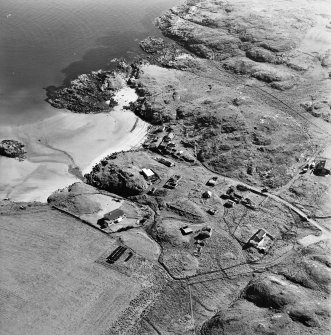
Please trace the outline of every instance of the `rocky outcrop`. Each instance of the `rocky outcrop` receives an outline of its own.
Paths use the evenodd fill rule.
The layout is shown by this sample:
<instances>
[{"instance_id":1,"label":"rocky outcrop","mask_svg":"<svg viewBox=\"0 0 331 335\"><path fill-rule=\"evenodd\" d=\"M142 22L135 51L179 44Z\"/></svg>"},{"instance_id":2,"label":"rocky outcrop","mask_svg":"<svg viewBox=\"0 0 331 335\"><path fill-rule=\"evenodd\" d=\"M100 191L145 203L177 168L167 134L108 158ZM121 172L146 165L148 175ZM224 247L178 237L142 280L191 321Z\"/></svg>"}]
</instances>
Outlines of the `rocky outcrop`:
<instances>
[{"instance_id":1,"label":"rocky outcrop","mask_svg":"<svg viewBox=\"0 0 331 335\"><path fill-rule=\"evenodd\" d=\"M311 17L303 8L288 8L282 2L270 5L267 1L250 3L239 0L231 1L231 3L213 0L204 1L192 0L173 8L160 17L157 23L164 35L171 38L199 57L210 59L219 62L226 68L237 73L249 75L267 83L276 83L272 87L281 90L292 88L296 83L302 72L308 69L305 64L309 64L312 60L303 59L303 54L293 52L299 47L307 31L314 23ZM329 63L329 52L321 56L320 65L327 67Z\"/></svg>"},{"instance_id":2,"label":"rocky outcrop","mask_svg":"<svg viewBox=\"0 0 331 335\"><path fill-rule=\"evenodd\" d=\"M87 183L95 187L123 196L135 196L143 193L148 187L147 183L137 168L133 166L129 166L121 167L113 163L109 160L106 159L94 167L91 173L85 175Z\"/></svg>"},{"instance_id":3,"label":"rocky outcrop","mask_svg":"<svg viewBox=\"0 0 331 335\"><path fill-rule=\"evenodd\" d=\"M140 47L147 53L151 55L147 57L152 61L152 62L167 68L173 68L183 70L190 70L199 66L199 62L196 61L196 57L188 52L177 44L172 42L165 41L164 39L160 38L147 37L147 38L140 42Z\"/></svg>"},{"instance_id":4,"label":"rocky outcrop","mask_svg":"<svg viewBox=\"0 0 331 335\"><path fill-rule=\"evenodd\" d=\"M227 310L223 310L219 312L202 326L201 335L223 334L225 335L234 334L283 334L285 335L293 333L304 334L311 334L312 328L316 329L315 334L320 334L328 329L327 320L329 313L327 304L312 293L299 286L293 284L280 277L268 275L250 281L243 293L242 300L238 300Z\"/></svg>"},{"instance_id":5,"label":"rocky outcrop","mask_svg":"<svg viewBox=\"0 0 331 335\"><path fill-rule=\"evenodd\" d=\"M64 87L49 87L47 90L47 100L54 108L64 108L76 113L99 113L109 111L109 109L117 104L113 97L117 90L121 89L125 85L126 79L126 72L128 72L132 69L127 65L124 67L122 66L121 72L115 72L99 70L100 71L94 71L88 74L82 74L76 79L72 80L68 86Z\"/></svg>"},{"instance_id":6,"label":"rocky outcrop","mask_svg":"<svg viewBox=\"0 0 331 335\"><path fill-rule=\"evenodd\" d=\"M327 122L331 122L331 101L328 101L330 100L326 98L318 101L314 100L306 101L301 104L301 107L315 117L320 118L321 118Z\"/></svg>"},{"instance_id":7,"label":"rocky outcrop","mask_svg":"<svg viewBox=\"0 0 331 335\"><path fill-rule=\"evenodd\" d=\"M163 50L165 46L165 43L163 39L161 38L155 38L148 36L150 37L148 37L140 42L140 47L147 53L154 54Z\"/></svg>"},{"instance_id":8,"label":"rocky outcrop","mask_svg":"<svg viewBox=\"0 0 331 335\"><path fill-rule=\"evenodd\" d=\"M0 155L12 158L17 158L20 160L24 160L26 152L25 149L24 144L16 140L2 140L0 143Z\"/></svg>"}]
</instances>

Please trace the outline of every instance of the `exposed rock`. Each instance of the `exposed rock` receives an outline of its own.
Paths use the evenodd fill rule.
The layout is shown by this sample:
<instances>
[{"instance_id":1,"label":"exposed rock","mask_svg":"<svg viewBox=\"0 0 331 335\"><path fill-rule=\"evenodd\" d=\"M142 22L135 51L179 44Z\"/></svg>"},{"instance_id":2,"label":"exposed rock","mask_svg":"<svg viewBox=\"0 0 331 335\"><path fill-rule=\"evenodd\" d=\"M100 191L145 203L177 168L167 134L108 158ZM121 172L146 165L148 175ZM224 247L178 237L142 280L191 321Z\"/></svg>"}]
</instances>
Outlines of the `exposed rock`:
<instances>
[{"instance_id":1,"label":"exposed rock","mask_svg":"<svg viewBox=\"0 0 331 335\"><path fill-rule=\"evenodd\" d=\"M322 99L324 100L314 101L315 100L307 101L301 103L301 107L303 108L308 112L315 117L319 118L320 117L327 122L331 122L331 109L329 101L326 99Z\"/></svg>"},{"instance_id":2,"label":"exposed rock","mask_svg":"<svg viewBox=\"0 0 331 335\"><path fill-rule=\"evenodd\" d=\"M121 167L108 161L106 159L94 167L91 173L85 175L87 183L96 187L119 195L126 196L133 196L138 195L142 193L146 190L148 186L146 182L138 169L132 166Z\"/></svg>"},{"instance_id":3,"label":"exposed rock","mask_svg":"<svg viewBox=\"0 0 331 335\"><path fill-rule=\"evenodd\" d=\"M24 160L26 152L25 149L24 144L16 140L2 140L0 143L0 155L12 158L17 158L20 160Z\"/></svg>"},{"instance_id":4,"label":"exposed rock","mask_svg":"<svg viewBox=\"0 0 331 335\"><path fill-rule=\"evenodd\" d=\"M67 87L49 87L47 90L47 100L54 108L64 108L77 113L100 113L110 110L108 109L118 104L113 98L113 97L117 90L118 90L124 86L126 81L125 76L125 71L129 71L129 69L124 71L122 66L121 72L115 72L99 70L100 71L94 71L89 74L82 74L76 79L72 80ZM109 104L105 103L109 100Z\"/></svg>"},{"instance_id":5,"label":"exposed rock","mask_svg":"<svg viewBox=\"0 0 331 335\"><path fill-rule=\"evenodd\" d=\"M251 59L257 62L262 62L275 63L277 62L277 58L274 53L269 50L259 47L249 49L246 53L246 56Z\"/></svg>"},{"instance_id":6,"label":"exposed rock","mask_svg":"<svg viewBox=\"0 0 331 335\"><path fill-rule=\"evenodd\" d=\"M149 36L147 38L140 42L140 46L145 52L150 53L152 54L160 51L164 49L165 45L164 40L161 38L154 38Z\"/></svg>"},{"instance_id":7,"label":"exposed rock","mask_svg":"<svg viewBox=\"0 0 331 335\"><path fill-rule=\"evenodd\" d=\"M181 48L178 44L165 41L161 38L148 37L140 43L141 48L146 52L150 54L149 59L154 62L165 67L179 69L184 70L188 69L189 70L193 67L198 67L199 64L192 55L188 54L186 49Z\"/></svg>"},{"instance_id":8,"label":"exposed rock","mask_svg":"<svg viewBox=\"0 0 331 335\"><path fill-rule=\"evenodd\" d=\"M306 32L313 25L307 12L288 9L280 3L271 7L266 3L249 4L242 1L232 1L230 6L227 2L210 0L204 2L201 7L197 1L191 1L171 9L158 19L158 25L163 34L175 40L197 56L221 62L226 68L240 74L247 74L268 83L277 82L271 86L282 91L292 88L295 74L290 71L304 71L308 69L292 65L291 59L298 56L293 51L298 47ZM327 67L329 54L321 60L322 66ZM268 63L270 67L259 67L264 64ZM289 79L293 80L290 84Z\"/></svg>"},{"instance_id":9,"label":"exposed rock","mask_svg":"<svg viewBox=\"0 0 331 335\"><path fill-rule=\"evenodd\" d=\"M328 315L326 302L321 301L310 292L279 277L273 276L264 276L252 280L245 289L242 298L247 300L238 300L228 309L223 309L203 325L201 330L201 334L206 335L213 335L220 334L224 335L235 334L245 335L252 334L283 334L285 335L293 333L304 334L310 334L310 327L321 327L322 329L317 330L316 335L327 330L327 324L324 319Z\"/></svg>"}]
</instances>

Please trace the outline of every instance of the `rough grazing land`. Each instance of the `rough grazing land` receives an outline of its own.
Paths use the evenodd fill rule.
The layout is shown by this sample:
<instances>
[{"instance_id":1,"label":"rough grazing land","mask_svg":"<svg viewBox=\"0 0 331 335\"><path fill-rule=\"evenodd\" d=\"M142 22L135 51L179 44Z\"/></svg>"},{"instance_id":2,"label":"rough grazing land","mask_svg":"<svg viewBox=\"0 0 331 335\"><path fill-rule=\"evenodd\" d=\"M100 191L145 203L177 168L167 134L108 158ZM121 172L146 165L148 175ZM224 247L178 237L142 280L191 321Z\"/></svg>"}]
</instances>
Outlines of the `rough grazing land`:
<instances>
[{"instance_id":1,"label":"rough grazing land","mask_svg":"<svg viewBox=\"0 0 331 335\"><path fill-rule=\"evenodd\" d=\"M101 255L105 253L109 254L118 246L115 240L89 226L83 225L80 221L51 209L47 205L32 209L20 210L16 215L0 215L1 235L1 251L0 255L1 273L1 333L6 334L32 334L36 335L55 334L100 334L107 330L137 295L141 289L141 284L136 273L135 280L96 262ZM145 273L144 284L147 285L148 279Z\"/></svg>"}]
</instances>

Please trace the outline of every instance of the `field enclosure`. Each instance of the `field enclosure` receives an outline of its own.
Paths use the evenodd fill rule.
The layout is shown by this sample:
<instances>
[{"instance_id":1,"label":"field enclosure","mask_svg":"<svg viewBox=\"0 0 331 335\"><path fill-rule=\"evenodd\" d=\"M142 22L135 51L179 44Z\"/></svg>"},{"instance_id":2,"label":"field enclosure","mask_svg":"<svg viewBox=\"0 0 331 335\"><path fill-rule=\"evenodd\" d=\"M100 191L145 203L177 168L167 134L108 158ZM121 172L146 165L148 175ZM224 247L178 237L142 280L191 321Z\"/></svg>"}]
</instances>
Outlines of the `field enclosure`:
<instances>
[{"instance_id":1,"label":"field enclosure","mask_svg":"<svg viewBox=\"0 0 331 335\"><path fill-rule=\"evenodd\" d=\"M95 261L109 249L109 253L117 247L116 240L91 227L86 225L71 217L45 206L41 206L33 209L26 209L10 215L0 215L0 243L1 247L0 256L1 275L0 280L1 307L0 324L1 333L14 335L77 334L99 334L109 329L111 325L120 315L140 290L140 284L136 281Z\"/></svg>"}]
</instances>

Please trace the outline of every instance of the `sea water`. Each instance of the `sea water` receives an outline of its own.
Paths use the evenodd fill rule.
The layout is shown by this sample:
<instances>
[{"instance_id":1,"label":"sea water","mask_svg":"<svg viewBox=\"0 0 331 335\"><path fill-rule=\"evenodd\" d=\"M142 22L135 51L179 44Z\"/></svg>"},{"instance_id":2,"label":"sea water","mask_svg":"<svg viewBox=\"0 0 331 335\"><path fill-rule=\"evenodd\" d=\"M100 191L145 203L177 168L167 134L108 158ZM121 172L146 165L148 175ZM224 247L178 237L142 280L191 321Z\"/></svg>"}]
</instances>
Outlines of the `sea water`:
<instances>
[{"instance_id":1,"label":"sea water","mask_svg":"<svg viewBox=\"0 0 331 335\"><path fill-rule=\"evenodd\" d=\"M10 158L0 157L0 199L5 198L20 201L46 201L48 195L58 189L80 180L70 172L73 167L78 167L83 172L87 172L95 162L105 154L113 151L129 149L143 140L148 126L131 112L116 110L106 114L95 115L75 114L51 107L46 101L45 87L62 85L81 74L100 69L113 69L113 58L124 58L130 61L142 54L138 42L149 35L160 36L160 32L154 26L154 19L164 11L176 4L176 0L1 0L0 12L0 140L5 138L21 140L26 146L27 158L23 163Z\"/></svg>"}]
</instances>

